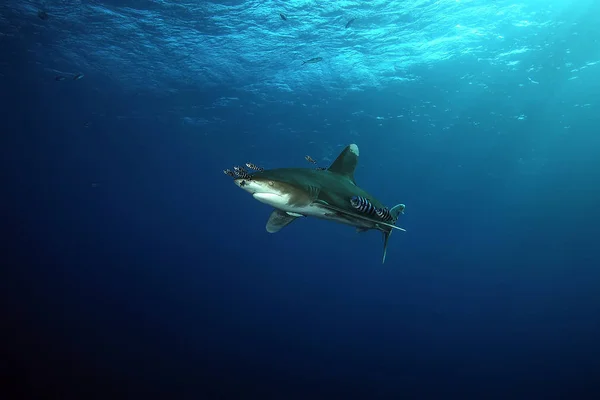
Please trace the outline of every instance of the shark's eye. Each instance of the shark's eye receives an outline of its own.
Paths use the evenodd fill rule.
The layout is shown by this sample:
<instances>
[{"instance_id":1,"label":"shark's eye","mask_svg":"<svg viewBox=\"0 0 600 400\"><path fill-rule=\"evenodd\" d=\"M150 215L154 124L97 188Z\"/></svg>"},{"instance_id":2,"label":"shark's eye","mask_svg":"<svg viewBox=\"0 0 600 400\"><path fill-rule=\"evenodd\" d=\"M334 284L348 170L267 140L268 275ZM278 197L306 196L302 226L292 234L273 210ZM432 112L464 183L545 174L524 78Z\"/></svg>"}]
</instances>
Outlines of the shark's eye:
<instances>
[{"instance_id":1,"label":"shark's eye","mask_svg":"<svg viewBox=\"0 0 600 400\"><path fill-rule=\"evenodd\" d=\"M270 186L274 186L274 182L272 181L268 181L268 185Z\"/></svg>"}]
</instances>

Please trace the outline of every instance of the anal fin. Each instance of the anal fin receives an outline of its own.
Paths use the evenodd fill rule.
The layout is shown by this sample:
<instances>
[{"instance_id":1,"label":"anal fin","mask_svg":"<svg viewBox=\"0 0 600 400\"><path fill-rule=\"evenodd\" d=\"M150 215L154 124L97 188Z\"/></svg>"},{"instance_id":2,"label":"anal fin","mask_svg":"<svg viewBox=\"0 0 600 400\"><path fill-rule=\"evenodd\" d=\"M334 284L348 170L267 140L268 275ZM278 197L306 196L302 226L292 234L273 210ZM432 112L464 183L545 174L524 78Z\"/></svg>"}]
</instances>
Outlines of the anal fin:
<instances>
[{"instance_id":1,"label":"anal fin","mask_svg":"<svg viewBox=\"0 0 600 400\"><path fill-rule=\"evenodd\" d=\"M271 233L275 233L277 232L298 218L298 217L290 215L285 212L275 209L271 214L267 222L266 227L267 232Z\"/></svg>"}]
</instances>

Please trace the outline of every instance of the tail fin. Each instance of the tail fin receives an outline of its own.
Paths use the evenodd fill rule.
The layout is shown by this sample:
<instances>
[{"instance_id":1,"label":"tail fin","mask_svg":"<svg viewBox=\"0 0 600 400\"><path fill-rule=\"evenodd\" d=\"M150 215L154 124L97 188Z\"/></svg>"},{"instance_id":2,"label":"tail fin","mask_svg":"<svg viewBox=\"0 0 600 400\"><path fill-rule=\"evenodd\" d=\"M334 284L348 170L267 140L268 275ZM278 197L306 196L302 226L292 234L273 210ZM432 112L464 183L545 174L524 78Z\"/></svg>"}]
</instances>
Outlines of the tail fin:
<instances>
[{"instance_id":1,"label":"tail fin","mask_svg":"<svg viewBox=\"0 0 600 400\"><path fill-rule=\"evenodd\" d=\"M405 204L397 204L397 205L391 208L390 213L393 218L395 225L395 221L397 221L399 215L403 213L405 208ZM393 229L388 230L390 231L382 231L383 233L384 244L383 249L383 255L382 264L385 263L388 241Z\"/></svg>"},{"instance_id":2,"label":"tail fin","mask_svg":"<svg viewBox=\"0 0 600 400\"><path fill-rule=\"evenodd\" d=\"M383 253L382 264L384 264L386 259L387 247L389 238L393 230L391 229L388 231L383 231L383 238L384 242L383 247Z\"/></svg>"}]
</instances>

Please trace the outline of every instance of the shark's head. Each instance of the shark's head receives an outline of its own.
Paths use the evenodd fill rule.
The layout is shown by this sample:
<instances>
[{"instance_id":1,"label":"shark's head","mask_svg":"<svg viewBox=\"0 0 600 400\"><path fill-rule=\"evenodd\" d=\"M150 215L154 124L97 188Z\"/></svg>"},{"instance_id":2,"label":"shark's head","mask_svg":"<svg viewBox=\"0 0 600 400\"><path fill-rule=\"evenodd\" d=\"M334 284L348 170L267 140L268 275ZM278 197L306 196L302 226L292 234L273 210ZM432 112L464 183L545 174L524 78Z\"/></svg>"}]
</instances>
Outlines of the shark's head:
<instances>
[{"instance_id":1,"label":"shark's head","mask_svg":"<svg viewBox=\"0 0 600 400\"><path fill-rule=\"evenodd\" d=\"M244 178L238 178L234 180L236 185L253 195L256 200L280 209L285 209L307 204L310 200L306 192L297 186L282 179L278 179L274 176L270 176L269 171L266 171L254 174L250 177Z\"/></svg>"}]
</instances>

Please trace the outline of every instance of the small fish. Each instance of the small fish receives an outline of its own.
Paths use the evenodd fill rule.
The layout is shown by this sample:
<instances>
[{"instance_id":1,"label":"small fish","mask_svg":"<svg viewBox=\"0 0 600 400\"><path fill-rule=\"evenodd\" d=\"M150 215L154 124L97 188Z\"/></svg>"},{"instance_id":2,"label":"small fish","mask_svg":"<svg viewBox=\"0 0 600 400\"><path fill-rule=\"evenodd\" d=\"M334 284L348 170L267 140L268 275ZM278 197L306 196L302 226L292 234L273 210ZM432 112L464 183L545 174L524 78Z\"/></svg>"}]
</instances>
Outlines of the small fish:
<instances>
[{"instance_id":1,"label":"small fish","mask_svg":"<svg viewBox=\"0 0 600 400\"><path fill-rule=\"evenodd\" d=\"M42 10L38 10L37 16L42 20L47 20L49 17L48 13L46 11Z\"/></svg>"},{"instance_id":2,"label":"small fish","mask_svg":"<svg viewBox=\"0 0 600 400\"><path fill-rule=\"evenodd\" d=\"M233 178L236 178L236 174L232 171L230 169L226 169L222 171L225 172L223 173Z\"/></svg>"},{"instance_id":3,"label":"small fish","mask_svg":"<svg viewBox=\"0 0 600 400\"><path fill-rule=\"evenodd\" d=\"M234 171L235 178L239 178L248 179L252 176L248 173L249 172L240 166L235 166L233 167Z\"/></svg>"},{"instance_id":4,"label":"small fish","mask_svg":"<svg viewBox=\"0 0 600 400\"><path fill-rule=\"evenodd\" d=\"M356 209L361 212L370 215L375 215L377 211L376 207L367 199L363 197L359 196L353 196L350 201L351 205Z\"/></svg>"},{"instance_id":5,"label":"small fish","mask_svg":"<svg viewBox=\"0 0 600 400\"><path fill-rule=\"evenodd\" d=\"M238 166L234 166L233 169L236 174L243 173L249 174L248 173L248 171L243 168L244 167Z\"/></svg>"},{"instance_id":6,"label":"small fish","mask_svg":"<svg viewBox=\"0 0 600 400\"><path fill-rule=\"evenodd\" d=\"M66 77L59 75L54 77L55 81L62 81L66 80Z\"/></svg>"},{"instance_id":7,"label":"small fish","mask_svg":"<svg viewBox=\"0 0 600 400\"><path fill-rule=\"evenodd\" d=\"M317 163L311 156L307 155L306 154L305 159L310 163L315 164Z\"/></svg>"},{"instance_id":8,"label":"small fish","mask_svg":"<svg viewBox=\"0 0 600 400\"><path fill-rule=\"evenodd\" d=\"M285 21L287 21L287 17L283 14L281 13L279 14L281 19Z\"/></svg>"},{"instance_id":9,"label":"small fish","mask_svg":"<svg viewBox=\"0 0 600 400\"><path fill-rule=\"evenodd\" d=\"M351 19L346 23L345 28L348 29L352 24L355 20L357 18L353 18Z\"/></svg>"},{"instance_id":10,"label":"small fish","mask_svg":"<svg viewBox=\"0 0 600 400\"><path fill-rule=\"evenodd\" d=\"M383 221L388 222L393 221L394 219L391 214L389 209L386 207L385 207L381 209L376 209L376 213L378 217L382 219Z\"/></svg>"},{"instance_id":11,"label":"small fish","mask_svg":"<svg viewBox=\"0 0 600 400\"><path fill-rule=\"evenodd\" d=\"M329 168L325 167L316 167L316 170L323 171L327 170Z\"/></svg>"},{"instance_id":12,"label":"small fish","mask_svg":"<svg viewBox=\"0 0 600 400\"><path fill-rule=\"evenodd\" d=\"M245 165L250 169L261 172L264 171L264 168L258 166L252 163L246 163Z\"/></svg>"},{"instance_id":13,"label":"small fish","mask_svg":"<svg viewBox=\"0 0 600 400\"><path fill-rule=\"evenodd\" d=\"M79 80L83 78L84 76L84 74L79 73L77 74L76 74L73 76L73 80Z\"/></svg>"},{"instance_id":14,"label":"small fish","mask_svg":"<svg viewBox=\"0 0 600 400\"><path fill-rule=\"evenodd\" d=\"M310 60L303 61L302 65L307 64L311 64L320 62L324 59L321 57L316 57L309 59Z\"/></svg>"}]
</instances>

